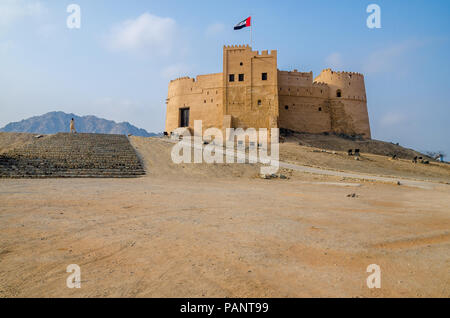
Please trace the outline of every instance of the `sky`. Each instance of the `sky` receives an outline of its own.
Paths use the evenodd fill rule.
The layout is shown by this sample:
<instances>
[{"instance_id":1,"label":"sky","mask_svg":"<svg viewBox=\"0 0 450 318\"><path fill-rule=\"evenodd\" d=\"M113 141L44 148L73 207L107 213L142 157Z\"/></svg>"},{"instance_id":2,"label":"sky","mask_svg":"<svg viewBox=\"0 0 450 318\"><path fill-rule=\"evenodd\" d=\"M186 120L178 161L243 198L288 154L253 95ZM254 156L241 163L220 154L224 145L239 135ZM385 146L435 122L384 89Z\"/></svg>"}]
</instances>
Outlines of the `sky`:
<instances>
[{"instance_id":1,"label":"sky","mask_svg":"<svg viewBox=\"0 0 450 318\"><path fill-rule=\"evenodd\" d=\"M443 151L450 157L450 1L391 0L387 1L317 0L268 1L152 0L0 0L0 128L10 122L54 111L62 111L79 115L94 115L119 122L126 121L152 132L163 132L165 119L165 102L169 80L177 77L222 72L222 45L248 44L250 40L249 29L234 31L232 26L251 15L253 19L253 50L278 50L278 69L285 70L313 71L315 77L325 68L364 73L372 138L392 142L422 151ZM81 11L80 28L67 28L67 7L71 4L78 4ZM381 28L368 28L366 21L370 14L366 10L369 4L377 4L381 10Z\"/></svg>"}]
</instances>

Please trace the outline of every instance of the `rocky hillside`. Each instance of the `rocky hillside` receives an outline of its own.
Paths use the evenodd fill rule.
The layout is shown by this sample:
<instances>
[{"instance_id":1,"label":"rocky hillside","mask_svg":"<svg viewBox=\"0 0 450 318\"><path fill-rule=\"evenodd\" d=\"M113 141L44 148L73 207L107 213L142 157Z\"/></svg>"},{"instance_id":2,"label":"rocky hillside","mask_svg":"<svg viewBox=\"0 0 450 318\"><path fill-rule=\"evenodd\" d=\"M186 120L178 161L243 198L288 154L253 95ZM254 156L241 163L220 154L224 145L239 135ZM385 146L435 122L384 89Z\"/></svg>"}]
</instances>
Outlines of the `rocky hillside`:
<instances>
[{"instance_id":1,"label":"rocky hillside","mask_svg":"<svg viewBox=\"0 0 450 318\"><path fill-rule=\"evenodd\" d=\"M156 134L147 132L148 131L136 127L127 122L117 123L113 121L100 118L93 116L87 116L81 117L74 114L69 114L62 112L51 112L40 116L33 117L17 122L11 123L0 129L0 132L16 132L42 134L52 134L69 131L69 125L71 118L75 118L75 125L78 132L83 133L117 134L131 134L136 136L147 137L156 136Z\"/></svg>"}]
</instances>

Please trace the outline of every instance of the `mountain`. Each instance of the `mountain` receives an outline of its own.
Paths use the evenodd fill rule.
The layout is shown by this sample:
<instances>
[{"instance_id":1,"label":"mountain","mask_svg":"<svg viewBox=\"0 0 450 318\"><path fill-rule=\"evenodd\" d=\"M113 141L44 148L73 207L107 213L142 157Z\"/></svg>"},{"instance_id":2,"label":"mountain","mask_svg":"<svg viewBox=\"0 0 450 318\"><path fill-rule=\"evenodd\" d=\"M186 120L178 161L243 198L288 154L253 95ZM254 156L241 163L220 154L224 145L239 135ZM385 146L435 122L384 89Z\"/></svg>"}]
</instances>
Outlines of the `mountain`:
<instances>
[{"instance_id":1,"label":"mountain","mask_svg":"<svg viewBox=\"0 0 450 318\"><path fill-rule=\"evenodd\" d=\"M104 119L93 116L87 116L81 117L73 114L69 114L62 112L50 112L40 116L33 117L17 122L10 123L3 128L0 129L0 132L18 132L42 134L54 134L60 132L69 132L70 119L74 118L77 132L82 133L123 134L146 137L156 136L157 134L146 132L148 131L136 127L127 122L117 123L114 121Z\"/></svg>"}]
</instances>

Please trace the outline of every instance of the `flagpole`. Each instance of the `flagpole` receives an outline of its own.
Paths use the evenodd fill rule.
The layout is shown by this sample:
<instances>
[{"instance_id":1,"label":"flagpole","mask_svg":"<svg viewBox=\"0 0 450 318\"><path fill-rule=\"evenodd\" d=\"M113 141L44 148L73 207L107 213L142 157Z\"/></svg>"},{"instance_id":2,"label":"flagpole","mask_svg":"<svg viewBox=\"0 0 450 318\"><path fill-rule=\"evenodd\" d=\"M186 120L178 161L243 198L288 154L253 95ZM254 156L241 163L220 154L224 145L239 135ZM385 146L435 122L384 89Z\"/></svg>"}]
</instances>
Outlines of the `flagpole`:
<instances>
[{"instance_id":1,"label":"flagpole","mask_svg":"<svg viewBox=\"0 0 450 318\"><path fill-rule=\"evenodd\" d=\"M251 42L250 40L250 45L253 49L252 33L253 25L254 20L253 22L253 16L251 16L251 20L250 31L250 36Z\"/></svg>"}]
</instances>

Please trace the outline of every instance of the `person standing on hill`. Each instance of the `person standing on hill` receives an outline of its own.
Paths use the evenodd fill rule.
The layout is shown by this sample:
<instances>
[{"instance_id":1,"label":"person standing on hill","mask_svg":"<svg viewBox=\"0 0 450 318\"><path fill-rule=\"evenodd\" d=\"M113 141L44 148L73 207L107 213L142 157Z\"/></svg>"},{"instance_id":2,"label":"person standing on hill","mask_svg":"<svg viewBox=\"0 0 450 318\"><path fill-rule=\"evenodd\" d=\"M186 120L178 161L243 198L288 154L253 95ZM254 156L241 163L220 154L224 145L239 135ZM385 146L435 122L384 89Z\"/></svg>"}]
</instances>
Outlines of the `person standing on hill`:
<instances>
[{"instance_id":1,"label":"person standing on hill","mask_svg":"<svg viewBox=\"0 0 450 318\"><path fill-rule=\"evenodd\" d=\"M75 127L74 118L72 118L70 122L70 132L73 133L77 133Z\"/></svg>"}]
</instances>

